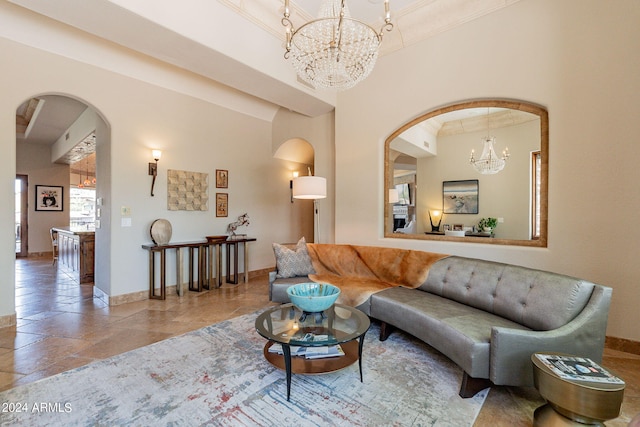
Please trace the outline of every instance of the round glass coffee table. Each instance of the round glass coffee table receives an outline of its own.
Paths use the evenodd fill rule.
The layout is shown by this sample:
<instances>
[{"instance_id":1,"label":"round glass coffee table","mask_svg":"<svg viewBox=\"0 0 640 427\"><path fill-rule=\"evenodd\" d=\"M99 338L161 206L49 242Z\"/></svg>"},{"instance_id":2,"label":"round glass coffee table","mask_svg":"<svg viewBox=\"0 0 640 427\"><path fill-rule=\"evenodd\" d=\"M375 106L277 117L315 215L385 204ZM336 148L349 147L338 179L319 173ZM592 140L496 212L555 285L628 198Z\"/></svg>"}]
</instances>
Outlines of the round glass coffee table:
<instances>
[{"instance_id":1,"label":"round glass coffee table","mask_svg":"<svg viewBox=\"0 0 640 427\"><path fill-rule=\"evenodd\" d=\"M257 332L269 341L264 348L265 359L276 367L286 371L287 389L287 401L290 397L291 379L292 373L301 374L318 374L337 371L359 361L360 380L363 381L362 368L362 353L364 337L370 326L370 321L367 315L355 308L339 304L335 304L324 312L312 315L306 314L292 304L286 303L269 309L258 316L255 323ZM344 354L331 356L317 354L312 357L294 354L305 353L307 349L316 350L321 347L335 346L339 344ZM274 352L271 347L279 345L282 352Z\"/></svg>"}]
</instances>

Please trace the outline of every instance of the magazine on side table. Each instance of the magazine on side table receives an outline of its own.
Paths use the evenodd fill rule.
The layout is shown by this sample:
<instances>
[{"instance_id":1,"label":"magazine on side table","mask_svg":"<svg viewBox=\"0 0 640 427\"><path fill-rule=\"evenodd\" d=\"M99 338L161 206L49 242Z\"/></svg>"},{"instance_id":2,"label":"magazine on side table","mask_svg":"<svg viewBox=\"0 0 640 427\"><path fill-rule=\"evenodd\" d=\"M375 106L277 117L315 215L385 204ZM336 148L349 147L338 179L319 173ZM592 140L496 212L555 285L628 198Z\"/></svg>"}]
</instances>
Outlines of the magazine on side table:
<instances>
[{"instance_id":1,"label":"magazine on side table","mask_svg":"<svg viewBox=\"0 0 640 427\"><path fill-rule=\"evenodd\" d=\"M609 372L590 359L581 357L546 354L534 354L538 359L555 374L564 379L572 380L596 382L612 384L625 384L623 380L613 375Z\"/></svg>"}]
</instances>

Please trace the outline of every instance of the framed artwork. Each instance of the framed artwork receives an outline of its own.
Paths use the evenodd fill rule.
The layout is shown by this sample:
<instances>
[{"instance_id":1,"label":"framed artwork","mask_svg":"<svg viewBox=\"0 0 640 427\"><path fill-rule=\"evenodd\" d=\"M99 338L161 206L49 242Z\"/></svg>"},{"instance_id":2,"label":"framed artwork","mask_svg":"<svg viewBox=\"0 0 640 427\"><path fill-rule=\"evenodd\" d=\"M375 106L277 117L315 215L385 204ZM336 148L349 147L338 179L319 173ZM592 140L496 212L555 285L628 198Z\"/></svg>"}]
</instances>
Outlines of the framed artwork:
<instances>
[{"instance_id":1,"label":"framed artwork","mask_svg":"<svg viewBox=\"0 0 640 427\"><path fill-rule=\"evenodd\" d=\"M208 173L203 173L168 169L167 174L167 208L171 211L183 210L190 211L208 211Z\"/></svg>"},{"instance_id":2,"label":"framed artwork","mask_svg":"<svg viewBox=\"0 0 640 427\"><path fill-rule=\"evenodd\" d=\"M228 188L228 170L224 170L216 169L216 188Z\"/></svg>"},{"instance_id":3,"label":"framed artwork","mask_svg":"<svg viewBox=\"0 0 640 427\"><path fill-rule=\"evenodd\" d=\"M444 214L478 214L479 180L461 180L459 181L443 181L443 208Z\"/></svg>"},{"instance_id":4,"label":"framed artwork","mask_svg":"<svg viewBox=\"0 0 640 427\"><path fill-rule=\"evenodd\" d=\"M228 193L216 193L216 217L227 217L228 215Z\"/></svg>"},{"instance_id":5,"label":"framed artwork","mask_svg":"<svg viewBox=\"0 0 640 427\"><path fill-rule=\"evenodd\" d=\"M36 211L63 211L63 186L55 186L35 185Z\"/></svg>"}]
</instances>

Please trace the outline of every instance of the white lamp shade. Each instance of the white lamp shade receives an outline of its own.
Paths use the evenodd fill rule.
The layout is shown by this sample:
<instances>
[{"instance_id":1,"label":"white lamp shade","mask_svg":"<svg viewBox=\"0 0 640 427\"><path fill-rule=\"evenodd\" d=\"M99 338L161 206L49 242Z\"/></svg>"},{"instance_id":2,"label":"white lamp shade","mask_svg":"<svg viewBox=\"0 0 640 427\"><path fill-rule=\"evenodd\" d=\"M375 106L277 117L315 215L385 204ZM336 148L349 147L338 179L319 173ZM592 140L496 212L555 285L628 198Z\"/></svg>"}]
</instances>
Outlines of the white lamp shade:
<instances>
[{"instance_id":1,"label":"white lamp shade","mask_svg":"<svg viewBox=\"0 0 640 427\"><path fill-rule=\"evenodd\" d=\"M389 189L389 193L388 202L391 203L398 203L399 201L399 194L397 189Z\"/></svg>"},{"instance_id":2,"label":"white lamp shade","mask_svg":"<svg viewBox=\"0 0 640 427\"><path fill-rule=\"evenodd\" d=\"M299 199L319 199L326 198L326 179L322 177L312 176L301 176L293 179L293 197Z\"/></svg>"}]
</instances>

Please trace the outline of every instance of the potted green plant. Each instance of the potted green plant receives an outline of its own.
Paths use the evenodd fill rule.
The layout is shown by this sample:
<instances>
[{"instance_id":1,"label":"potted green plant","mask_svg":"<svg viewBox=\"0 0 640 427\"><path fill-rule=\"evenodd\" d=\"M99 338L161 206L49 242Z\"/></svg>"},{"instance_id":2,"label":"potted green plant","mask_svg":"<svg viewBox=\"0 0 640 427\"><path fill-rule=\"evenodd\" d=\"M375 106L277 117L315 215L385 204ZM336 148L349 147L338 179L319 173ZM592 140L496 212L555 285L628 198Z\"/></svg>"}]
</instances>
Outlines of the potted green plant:
<instances>
[{"instance_id":1,"label":"potted green plant","mask_svg":"<svg viewBox=\"0 0 640 427\"><path fill-rule=\"evenodd\" d=\"M494 230L497 226L497 218L489 217L487 218L481 218L479 222L478 223L478 227L481 231L490 232Z\"/></svg>"}]
</instances>

